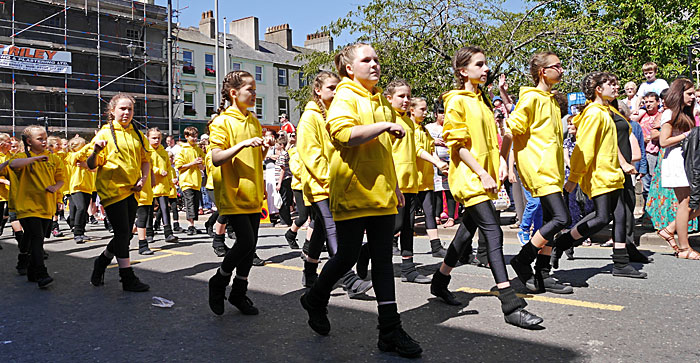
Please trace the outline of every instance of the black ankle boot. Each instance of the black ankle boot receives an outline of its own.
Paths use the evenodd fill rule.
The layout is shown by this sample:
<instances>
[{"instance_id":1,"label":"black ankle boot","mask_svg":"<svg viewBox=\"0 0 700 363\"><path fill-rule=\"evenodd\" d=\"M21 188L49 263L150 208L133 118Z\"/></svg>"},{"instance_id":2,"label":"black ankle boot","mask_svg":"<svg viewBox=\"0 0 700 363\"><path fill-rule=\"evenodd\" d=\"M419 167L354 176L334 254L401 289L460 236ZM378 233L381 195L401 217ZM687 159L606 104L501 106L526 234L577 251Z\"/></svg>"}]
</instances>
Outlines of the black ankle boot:
<instances>
[{"instance_id":1,"label":"black ankle boot","mask_svg":"<svg viewBox=\"0 0 700 363\"><path fill-rule=\"evenodd\" d=\"M653 258L645 256L640 252L635 244L627 241L626 245L626 249L629 256L630 262L634 262L641 263L645 264L653 262Z\"/></svg>"},{"instance_id":2,"label":"black ankle boot","mask_svg":"<svg viewBox=\"0 0 700 363\"><path fill-rule=\"evenodd\" d=\"M21 244L24 234L24 232L22 231L18 231L14 232L14 237L18 243L18 244L22 245Z\"/></svg>"},{"instance_id":3,"label":"black ankle boot","mask_svg":"<svg viewBox=\"0 0 700 363\"><path fill-rule=\"evenodd\" d=\"M647 274L643 272L637 270L629 264L630 259L626 248L620 249L615 249L614 247L612 256L613 258L613 263L614 263L612 275L618 277L641 278L646 278Z\"/></svg>"},{"instance_id":4,"label":"black ankle boot","mask_svg":"<svg viewBox=\"0 0 700 363\"><path fill-rule=\"evenodd\" d=\"M16 267L18 274L22 276L27 275L28 271L29 259L29 254L27 253L19 253L18 256L18 261Z\"/></svg>"},{"instance_id":5,"label":"black ankle boot","mask_svg":"<svg viewBox=\"0 0 700 363\"><path fill-rule=\"evenodd\" d=\"M422 284L426 284L431 282L430 278L419 273L416 268L412 257L410 258L402 258L401 269L401 282L410 282Z\"/></svg>"},{"instance_id":6,"label":"black ankle boot","mask_svg":"<svg viewBox=\"0 0 700 363\"><path fill-rule=\"evenodd\" d=\"M440 239L434 239L430 241L432 256L434 257L443 258L445 257L447 252L445 248L442 246L441 241Z\"/></svg>"},{"instance_id":7,"label":"black ankle boot","mask_svg":"<svg viewBox=\"0 0 700 363\"><path fill-rule=\"evenodd\" d=\"M146 241L149 243L153 243L154 239L155 233L152 227L147 227L146 230Z\"/></svg>"},{"instance_id":8,"label":"black ankle boot","mask_svg":"<svg viewBox=\"0 0 700 363\"><path fill-rule=\"evenodd\" d=\"M99 286L104 285L104 274L107 267L111 262L111 259L107 258L104 254L100 254L94 263L94 267L91 278L91 284L94 286Z\"/></svg>"},{"instance_id":9,"label":"black ankle boot","mask_svg":"<svg viewBox=\"0 0 700 363\"><path fill-rule=\"evenodd\" d=\"M455 295L449 291L448 286L451 279L451 275L444 275L438 269L433 276L430 289L431 294L437 297L442 299L446 304L456 306L461 305L460 301L456 299Z\"/></svg>"},{"instance_id":10,"label":"black ankle boot","mask_svg":"<svg viewBox=\"0 0 700 363\"><path fill-rule=\"evenodd\" d=\"M551 270L550 260L550 256L539 254L535 264L535 272L532 278L530 278L524 286L533 293L539 293L550 292L558 294L568 294L573 293L573 289L570 285L565 285L560 282L550 274Z\"/></svg>"},{"instance_id":11,"label":"black ankle boot","mask_svg":"<svg viewBox=\"0 0 700 363\"><path fill-rule=\"evenodd\" d=\"M317 333L321 335L328 335L331 329L330 323L328 319L327 303L319 306L312 305L309 301L308 294L309 296L309 292L307 292L300 297L300 302L302 306L307 312L309 318L308 321L308 325Z\"/></svg>"},{"instance_id":12,"label":"black ankle boot","mask_svg":"<svg viewBox=\"0 0 700 363\"><path fill-rule=\"evenodd\" d=\"M227 249L225 243L225 238L224 234L222 234L216 235L215 233L212 243L212 247L217 257L223 257L227 254Z\"/></svg>"},{"instance_id":13,"label":"black ankle boot","mask_svg":"<svg viewBox=\"0 0 700 363\"><path fill-rule=\"evenodd\" d=\"M314 284L318 278L317 270L318 266L318 263L308 262L304 262L304 268L302 278L302 284L304 287L311 288Z\"/></svg>"},{"instance_id":14,"label":"black ankle boot","mask_svg":"<svg viewBox=\"0 0 700 363\"><path fill-rule=\"evenodd\" d=\"M172 228L170 225L163 225L163 230L165 238L165 242L169 243L173 243L179 241L178 237L174 235Z\"/></svg>"},{"instance_id":15,"label":"black ankle boot","mask_svg":"<svg viewBox=\"0 0 700 363\"><path fill-rule=\"evenodd\" d=\"M570 230L569 232L563 233L557 238L555 240L555 246L552 251L551 258L550 262L553 268L559 268L559 262L564 252L572 248L576 244L576 240L572 237Z\"/></svg>"},{"instance_id":16,"label":"black ankle boot","mask_svg":"<svg viewBox=\"0 0 700 363\"><path fill-rule=\"evenodd\" d=\"M209 305L211 310L217 315L222 315L225 309L224 304L226 296L226 289L231 279L231 275L225 276L220 273L218 268L215 275L210 278L208 286L209 288Z\"/></svg>"},{"instance_id":17,"label":"black ankle boot","mask_svg":"<svg viewBox=\"0 0 700 363\"><path fill-rule=\"evenodd\" d=\"M149 249L147 240L139 240L139 249L138 253L142 255L153 255L154 253L153 251Z\"/></svg>"},{"instance_id":18,"label":"black ankle boot","mask_svg":"<svg viewBox=\"0 0 700 363\"><path fill-rule=\"evenodd\" d=\"M399 238L398 236L394 236L393 238L392 245L392 252L394 256L399 256L401 255L401 251L398 246L398 242Z\"/></svg>"},{"instance_id":19,"label":"black ankle boot","mask_svg":"<svg viewBox=\"0 0 700 363\"><path fill-rule=\"evenodd\" d=\"M518 297L512 287L508 287L503 289L499 289L499 299L502 305L502 311L504 314L504 318L507 323L526 329L532 329L543 322L543 319L531 313L524 309L527 304L524 299Z\"/></svg>"},{"instance_id":20,"label":"black ankle boot","mask_svg":"<svg viewBox=\"0 0 700 363\"><path fill-rule=\"evenodd\" d=\"M519 253L510 260L510 264L513 268L521 281L525 284L533 275L533 271L531 266L532 262L536 259L538 255L539 249L529 242L523 246Z\"/></svg>"},{"instance_id":21,"label":"black ankle boot","mask_svg":"<svg viewBox=\"0 0 700 363\"><path fill-rule=\"evenodd\" d=\"M142 282L136 277L134 273L133 268L129 267L127 268L120 268L119 271L120 279L124 291L139 292L145 292L149 290L150 286Z\"/></svg>"},{"instance_id":22,"label":"black ankle boot","mask_svg":"<svg viewBox=\"0 0 700 363\"><path fill-rule=\"evenodd\" d=\"M396 304L378 305L379 314L378 319L379 338L378 336L378 348L382 351L387 352L396 351L401 357L411 358L415 358L420 356L422 352L419 342L411 338L402 328L401 323Z\"/></svg>"},{"instance_id":23,"label":"black ankle boot","mask_svg":"<svg viewBox=\"0 0 700 363\"><path fill-rule=\"evenodd\" d=\"M33 267L34 276L34 280L37 284L39 288L45 288L49 286L54 280L48 273L46 266L40 266L38 267Z\"/></svg>"},{"instance_id":24,"label":"black ankle boot","mask_svg":"<svg viewBox=\"0 0 700 363\"><path fill-rule=\"evenodd\" d=\"M296 239L297 237L297 232L293 232L291 228L287 230L285 234L285 238L290 248L295 250L300 248L298 244Z\"/></svg>"},{"instance_id":25,"label":"black ankle boot","mask_svg":"<svg viewBox=\"0 0 700 363\"><path fill-rule=\"evenodd\" d=\"M254 305L251 299L246 296L248 281L236 278L234 277L231 290L228 300L230 303L240 310L242 314L247 315L258 315L259 311Z\"/></svg>"}]
</instances>

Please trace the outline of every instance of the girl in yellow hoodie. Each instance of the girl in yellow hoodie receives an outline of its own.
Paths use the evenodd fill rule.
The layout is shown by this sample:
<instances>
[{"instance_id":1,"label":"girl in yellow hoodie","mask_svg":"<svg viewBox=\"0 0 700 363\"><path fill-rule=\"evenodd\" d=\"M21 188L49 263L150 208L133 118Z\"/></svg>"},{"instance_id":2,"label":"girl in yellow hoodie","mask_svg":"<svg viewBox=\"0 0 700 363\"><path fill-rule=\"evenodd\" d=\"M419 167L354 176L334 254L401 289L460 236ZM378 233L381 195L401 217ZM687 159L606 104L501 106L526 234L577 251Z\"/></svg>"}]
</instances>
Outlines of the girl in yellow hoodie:
<instances>
[{"instance_id":1,"label":"girl in yellow hoodie","mask_svg":"<svg viewBox=\"0 0 700 363\"><path fill-rule=\"evenodd\" d=\"M20 246L24 235L20 222L17 220L13 205L16 198L12 198L12 183L17 184L16 175L9 167L9 163L15 154L19 144L16 139L5 133L0 133L0 206L2 210L0 228L4 229L5 224L9 222L11 226L15 239ZM26 275L26 267L27 259L23 262L18 260L17 268L20 275Z\"/></svg>"},{"instance_id":2,"label":"girl in yellow hoodie","mask_svg":"<svg viewBox=\"0 0 700 363\"><path fill-rule=\"evenodd\" d=\"M51 236L58 238L63 237L63 234L60 230L58 222L59 217L63 215L64 203L64 196L70 192L68 190L69 186L67 182L61 187L61 190L56 195L57 209L56 214L52 219L52 224L46 236L47 238ZM47 141L47 147L48 151L57 155L64 164L64 169L66 173L65 177L68 182L70 178L69 171L65 166L66 150L63 149L63 145L60 137L54 136L48 136Z\"/></svg>"},{"instance_id":3,"label":"girl in yellow hoodie","mask_svg":"<svg viewBox=\"0 0 700 363\"><path fill-rule=\"evenodd\" d=\"M531 77L537 87L521 87L519 101L507 120L507 124L513 135L513 152L519 175L523 185L534 198L539 198L542 205L544 223L532 238L510 262L518 276L528 289L533 292L550 292L562 294L573 293L573 287L562 284L550 275L552 248L546 244L553 240L554 236L570 224L570 217L562 192L564 181L563 137L560 107L551 91L553 86L561 81L563 73L561 62L555 53L547 51L535 54L529 62ZM530 265L536 260L534 275Z\"/></svg>"},{"instance_id":4,"label":"girl in yellow hoodie","mask_svg":"<svg viewBox=\"0 0 700 363\"><path fill-rule=\"evenodd\" d=\"M594 203L595 217L591 219L583 219L570 230L556 239L554 257L560 257L563 252L573 246L575 241L585 239L607 226L613 219L613 276L637 278L646 278L647 274L637 270L629 264L629 256L625 244L626 240L625 221L627 212L624 202L623 188L625 179L618 157L619 153L616 128L612 116L610 103L616 95L611 75L604 72L594 72L585 76L580 86L589 103L582 112L574 117L573 123L577 130L577 142L570 159L570 175L564 187L567 192L572 192L578 183L582 190Z\"/></svg>"},{"instance_id":5,"label":"girl in yellow hoodie","mask_svg":"<svg viewBox=\"0 0 700 363\"><path fill-rule=\"evenodd\" d=\"M74 241L79 244L85 243L88 238L85 235L85 228L88 217L88 208L90 204L91 196L93 190L95 186L95 171L88 168L86 162L87 156L79 151L86 146L86 141L82 137L76 136L69 141L68 146L68 155L66 158L66 165L67 169L73 169L70 173L70 210L69 219L73 224Z\"/></svg>"},{"instance_id":6,"label":"girl in yellow hoodie","mask_svg":"<svg viewBox=\"0 0 700 363\"><path fill-rule=\"evenodd\" d=\"M526 302L515 294L515 290L510 285L502 249L503 235L492 200L496 199L501 180L507 177L507 166L505 160L509 152L511 141L510 131L505 133L499 154L498 136L493 111L484 103L484 95L479 87L487 81L489 71L483 51L476 47L466 47L457 51L453 59L453 67L457 81L458 89L447 92L443 97L446 109L443 136L450 153L450 166L448 176L451 191L457 201L466 207L462 220L466 238L454 239L448 249L447 254L439 270L434 274L431 286L431 293L452 305L461 304L447 288L450 280L450 273L457 263L460 256L471 248L471 241L478 227L486 238L488 247L488 259L499 293L499 297L506 322L524 328L531 328L541 323L543 319L525 310Z\"/></svg>"},{"instance_id":7,"label":"girl in yellow hoodie","mask_svg":"<svg viewBox=\"0 0 700 363\"><path fill-rule=\"evenodd\" d=\"M65 168L62 160L55 154L49 152L47 148L47 134L43 127L34 125L26 127L21 136L25 146L25 154L17 154L9 164L17 178L16 195L24 197L15 200L15 210L22 227L26 232L20 245L20 254L28 254L27 278L31 282L36 282L40 288L44 288L53 282L44 264L44 239L57 209L56 197L64 183Z\"/></svg>"},{"instance_id":8,"label":"girl in yellow hoodie","mask_svg":"<svg viewBox=\"0 0 700 363\"><path fill-rule=\"evenodd\" d=\"M271 144L263 142L261 126L254 113L247 109L255 106L256 94L256 84L252 75L245 71L232 71L225 76L222 87L222 101L215 118L209 126L212 165L220 168L220 176L214 175L214 188L217 207L219 211L233 227L236 235L236 242L226 254L221 265L209 282L209 306L216 315L224 314L225 293L234 269L236 273L228 300L233 305L246 315L257 315L259 311L247 295L248 276L255 256L263 197L264 182L262 169L263 156ZM225 108L227 101L231 106Z\"/></svg>"},{"instance_id":9,"label":"girl in yellow hoodie","mask_svg":"<svg viewBox=\"0 0 700 363\"><path fill-rule=\"evenodd\" d=\"M327 306L333 286L357 261L366 230L372 262L372 278L378 304L379 316L379 348L384 351L397 351L401 356L414 357L420 355L422 351L419 344L410 338L402 328L395 299L391 244L397 207L404 205L404 199L398 185L392 156L392 137L405 137L405 130L395 122L395 114L390 104L375 85L379 82L380 68L377 55L373 48L367 44L357 43L345 47L335 58L335 65L342 79L336 89L336 95L329 109L326 127L336 150L332 154L329 171L330 209L336 223L338 251L326 264L314 286L301 297L301 304L308 313L310 327L321 335L327 335L331 329L327 314Z\"/></svg>"},{"instance_id":10,"label":"girl in yellow hoodie","mask_svg":"<svg viewBox=\"0 0 700 363\"><path fill-rule=\"evenodd\" d=\"M150 163L144 135L133 125L134 107L135 99L125 94L119 93L111 98L107 108L108 121L95 136L89 145L81 151L88 155L87 160L88 168L96 170L96 188L102 204L113 229L114 237L95 261L91 281L94 286L104 285L104 275L106 268L116 255L123 291L144 292L150 288L136 277L130 263L129 252L129 245L138 206L135 194L142 190L150 175Z\"/></svg>"},{"instance_id":11,"label":"girl in yellow hoodie","mask_svg":"<svg viewBox=\"0 0 700 363\"><path fill-rule=\"evenodd\" d=\"M171 165L169 156L162 144L162 133L158 127L154 127L147 130L147 137L152 150L150 160L152 172L153 183L153 196L154 200L158 205L160 213L157 214L157 218L162 218L163 231L165 238L165 242L171 243L179 241L173 233L170 216L170 210L169 195L175 188L172 182L172 174L174 171Z\"/></svg>"},{"instance_id":12,"label":"girl in yellow hoodie","mask_svg":"<svg viewBox=\"0 0 700 363\"><path fill-rule=\"evenodd\" d=\"M147 173L145 182L142 189L135 195L138 204L135 223L138 240L138 253L141 255L151 255L154 253L147 245L153 242L154 235L153 224L153 193L154 179L153 172L151 167ZM152 167L151 159L153 150L149 142L145 142L146 155ZM148 130L146 135L147 141L149 135Z\"/></svg>"}]
</instances>

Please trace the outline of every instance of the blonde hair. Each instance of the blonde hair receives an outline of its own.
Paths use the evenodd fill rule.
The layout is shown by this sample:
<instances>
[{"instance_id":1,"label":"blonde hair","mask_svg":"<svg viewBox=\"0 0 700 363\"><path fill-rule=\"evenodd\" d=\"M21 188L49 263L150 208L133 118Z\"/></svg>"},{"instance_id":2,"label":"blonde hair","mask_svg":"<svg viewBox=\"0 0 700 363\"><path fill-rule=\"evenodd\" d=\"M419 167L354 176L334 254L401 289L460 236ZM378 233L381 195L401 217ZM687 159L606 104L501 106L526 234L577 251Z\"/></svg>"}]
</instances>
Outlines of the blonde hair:
<instances>
[{"instance_id":1,"label":"blonde hair","mask_svg":"<svg viewBox=\"0 0 700 363\"><path fill-rule=\"evenodd\" d=\"M33 133L36 131L41 131L45 132L44 127L37 125L31 125L26 127L23 131L21 136L22 138L22 143L24 147L24 151L27 158L31 157L30 152L29 139L33 137ZM31 164L29 166L29 170L32 171L34 170Z\"/></svg>"},{"instance_id":2,"label":"blonde hair","mask_svg":"<svg viewBox=\"0 0 700 363\"><path fill-rule=\"evenodd\" d=\"M336 74L332 72L326 71L320 71L316 76L313 81L312 85L311 94L311 99L318 105L321 110L322 115L325 121L327 117L327 111L325 105L318 94L315 92L316 88L320 90L327 79L336 79L340 82L340 77Z\"/></svg>"},{"instance_id":3,"label":"blonde hair","mask_svg":"<svg viewBox=\"0 0 700 363\"><path fill-rule=\"evenodd\" d=\"M0 142L6 142L10 141L11 138L9 134L5 133L0 133Z\"/></svg>"},{"instance_id":4,"label":"blonde hair","mask_svg":"<svg viewBox=\"0 0 700 363\"><path fill-rule=\"evenodd\" d=\"M78 151L86 144L86 140L80 136L76 135L76 136L69 140L68 142L67 151L71 152L75 152Z\"/></svg>"},{"instance_id":5,"label":"blonde hair","mask_svg":"<svg viewBox=\"0 0 700 363\"><path fill-rule=\"evenodd\" d=\"M357 49L366 46L371 47L370 45L362 42L358 42L353 44L348 45L342 49L339 53L335 55L334 59L334 63L338 72L341 77L349 77L349 74L347 73L346 66L350 64L354 61Z\"/></svg>"},{"instance_id":6,"label":"blonde hair","mask_svg":"<svg viewBox=\"0 0 700 363\"><path fill-rule=\"evenodd\" d=\"M646 62L642 67L642 72L651 71L657 72L658 71L658 67L656 63L652 62Z\"/></svg>"}]
</instances>

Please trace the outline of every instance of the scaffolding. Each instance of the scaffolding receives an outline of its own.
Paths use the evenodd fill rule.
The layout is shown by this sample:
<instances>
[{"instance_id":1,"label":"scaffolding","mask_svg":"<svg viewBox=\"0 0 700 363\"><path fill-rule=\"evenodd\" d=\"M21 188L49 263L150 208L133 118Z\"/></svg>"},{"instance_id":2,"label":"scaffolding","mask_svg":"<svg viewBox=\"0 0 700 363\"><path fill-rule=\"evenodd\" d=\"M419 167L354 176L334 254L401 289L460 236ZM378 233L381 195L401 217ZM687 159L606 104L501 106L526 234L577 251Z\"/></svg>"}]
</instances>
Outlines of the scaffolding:
<instances>
[{"instance_id":1,"label":"scaffolding","mask_svg":"<svg viewBox=\"0 0 700 363\"><path fill-rule=\"evenodd\" d=\"M1 114L11 111L13 136L17 132L18 118L32 118L42 114L47 121L49 116L54 120L62 118L62 131L68 136L70 120L95 122L97 127L101 127L103 120L103 111L109 97L118 92L128 93L137 99L136 111L143 110L133 118L142 127L148 127L153 123L163 125L167 121L169 131L172 135L172 112L173 46L171 26L172 8L169 1L165 20L160 8L145 1L104 0L46 0L22 0L23 5L32 3L45 8L56 8L51 15L35 22L19 21L16 10L18 0L12 0L10 24L4 17L0 20L0 42L11 42L11 48L21 44L32 47L55 49L72 53L72 74L38 73L0 67L0 76L11 76L11 110L0 107ZM17 107L17 91L63 94L62 111L47 109L22 109ZM69 110L69 95L84 95L94 94L98 105L94 112L78 112ZM96 73L76 71L76 55L95 55ZM129 62L128 71L116 76L113 68L103 74L103 61L106 56L112 65L120 61ZM149 114L149 102L154 100L167 102L167 112L160 116ZM147 36L148 30L158 26L164 27L167 21L167 31L163 29L165 41L151 41ZM122 20L134 25L141 24L138 33L119 34ZM103 18L110 20L109 25L114 27L115 35L103 31ZM44 84L39 84L35 81L18 84L19 75L27 79L42 79ZM80 29L77 19L83 11L87 29ZM160 75L148 71L149 65L158 67ZM114 11L115 7L126 9L130 6L130 13ZM96 17L96 30L92 31L90 21ZM63 19L62 27L55 24L58 17ZM69 27L69 18L76 27ZM56 36L60 34L63 39L59 42ZM56 85L62 79L62 88ZM143 92L134 92L140 86ZM155 78L149 80L149 73ZM4 85L0 84L0 88L7 89ZM82 127L74 131L84 131ZM10 37L4 36L9 31ZM162 70L167 63L167 70ZM0 115L0 120L6 117Z\"/></svg>"}]
</instances>

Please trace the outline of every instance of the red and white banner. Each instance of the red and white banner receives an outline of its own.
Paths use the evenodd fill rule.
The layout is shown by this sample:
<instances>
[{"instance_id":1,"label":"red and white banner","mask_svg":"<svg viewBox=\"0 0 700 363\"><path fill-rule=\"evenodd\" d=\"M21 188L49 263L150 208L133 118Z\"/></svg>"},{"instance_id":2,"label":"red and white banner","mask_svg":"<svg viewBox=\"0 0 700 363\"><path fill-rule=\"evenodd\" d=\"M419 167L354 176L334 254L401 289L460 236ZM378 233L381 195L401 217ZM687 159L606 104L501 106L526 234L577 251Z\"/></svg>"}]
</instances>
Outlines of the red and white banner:
<instances>
[{"instance_id":1,"label":"red and white banner","mask_svg":"<svg viewBox=\"0 0 700 363\"><path fill-rule=\"evenodd\" d=\"M72 60L70 52L62 51L46 50L26 47L12 46L13 45L0 44L0 68L6 68L34 72L41 72L67 74L72 74Z\"/></svg>"}]
</instances>

